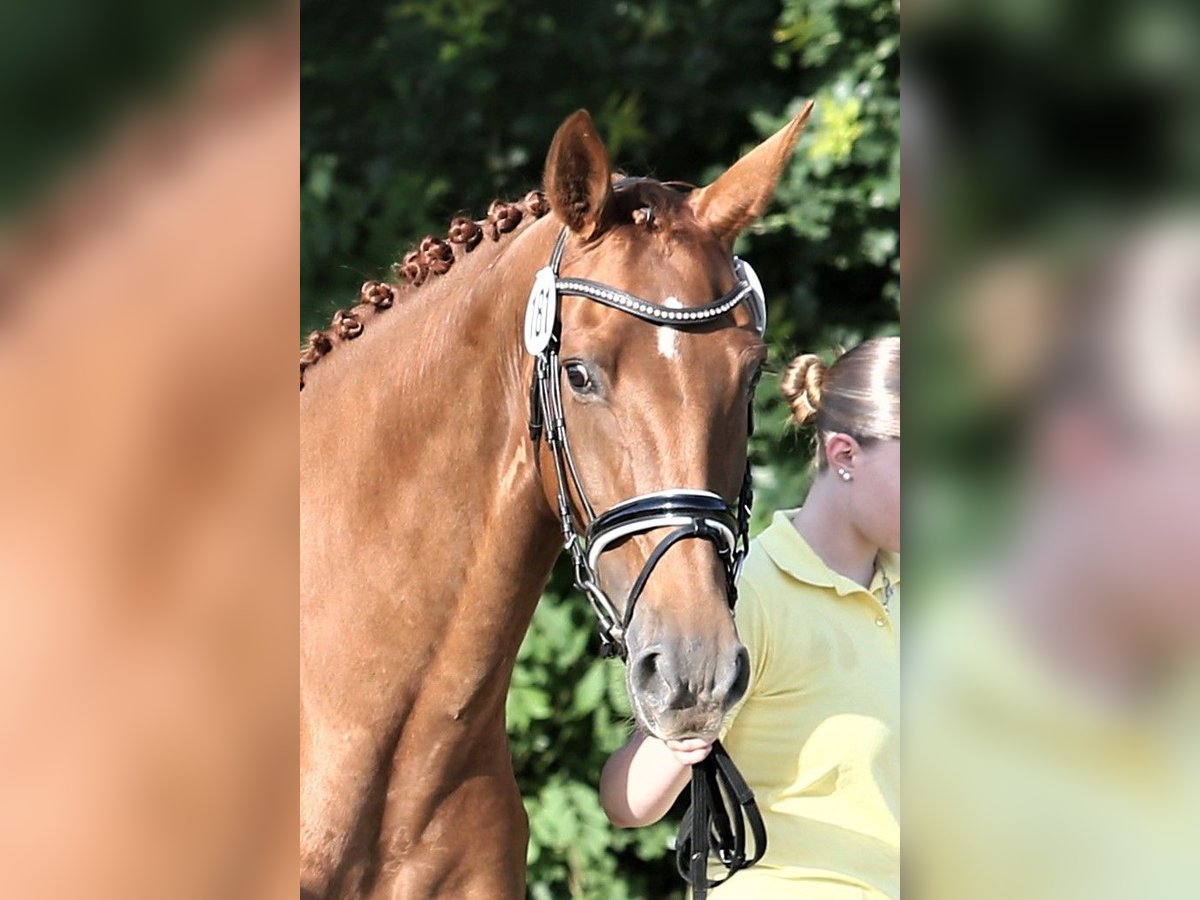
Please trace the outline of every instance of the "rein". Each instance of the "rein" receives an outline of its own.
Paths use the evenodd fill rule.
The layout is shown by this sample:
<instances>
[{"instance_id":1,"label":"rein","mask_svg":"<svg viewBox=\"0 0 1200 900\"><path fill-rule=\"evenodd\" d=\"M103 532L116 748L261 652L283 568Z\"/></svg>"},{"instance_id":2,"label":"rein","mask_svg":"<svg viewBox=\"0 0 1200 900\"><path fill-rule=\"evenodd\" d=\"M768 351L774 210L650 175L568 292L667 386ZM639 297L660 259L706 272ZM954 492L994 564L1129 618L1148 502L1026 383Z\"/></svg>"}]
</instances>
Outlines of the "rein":
<instances>
[{"instance_id":1,"label":"rein","mask_svg":"<svg viewBox=\"0 0 1200 900\"><path fill-rule=\"evenodd\" d=\"M749 545L749 521L753 498L752 479L749 458L736 506L709 490L675 488L634 496L597 516L584 490L568 439L562 395L560 296L580 296L659 326L683 328L712 321L744 302L750 303L755 328L762 334L766 324L765 299L757 277L747 262L733 258L737 282L727 294L701 307L675 308L648 301L617 288L585 279L558 277L569 229L560 232L548 265L536 272L527 308L524 329L525 348L536 359L530 386L529 435L535 446L544 433L554 463L557 510L565 549L571 554L575 583L588 599L598 620L601 656L627 658L626 635L642 593L659 562L672 547L685 540L707 540L715 546L725 569L727 601L732 612L737 600L736 582ZM677 869L699 900L734 873L757 863L767 848L765 828L753 794L718 740L707 758L692 768L691 803L677 837ZM672 529L651 552L628 594L622 615L600 585L597 567L602 553L628 538L663 528ZM728 873L714 882L706 877L710 848ZM586 521L577 529L570 493L573 488ZM754 839L754 857L746 858L747 824ZM748 416L748 432L753 430L752 417Z\"/></svg>"}]
</instances>

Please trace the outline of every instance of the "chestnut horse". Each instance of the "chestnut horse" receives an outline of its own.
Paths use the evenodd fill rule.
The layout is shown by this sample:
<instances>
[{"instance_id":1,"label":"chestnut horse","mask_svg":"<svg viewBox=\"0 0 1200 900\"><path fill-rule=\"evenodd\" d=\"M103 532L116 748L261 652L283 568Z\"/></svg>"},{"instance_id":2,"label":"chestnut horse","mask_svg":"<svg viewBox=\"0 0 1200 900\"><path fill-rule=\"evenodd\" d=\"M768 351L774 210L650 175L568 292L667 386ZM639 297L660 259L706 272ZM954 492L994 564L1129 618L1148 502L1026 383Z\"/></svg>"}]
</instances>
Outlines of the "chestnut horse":
<instances>
[{"instance_id":1,"label":"chestnut horse","mask_svg":"<svg viewBox=\"0 0 1200 900\"><path fill-rule=\"evenodd\" d=\"M530 440L530 389L536 359L521 346L533 278L560 245L562 275L611 286L674 310L708 307L737 283L731 244L767 205L810 109L806 109L704 189L688 191L647 179L614 180L606 150L584 110L567 118L554 137L545 166L544 189L515 204L495 204L485 221L454 220L448 242L427 237L400 269L412 286L364 284L362 304L335 316L332 329L312 335L301 360L301 891L310 897L523 898L528 825L511 766L504 721L505 697L518 648L563 541L555 458L546 440ZM662 489L708 490L733 503L745 471L747 406L766 350L745 304L692 328L661 326L577 295L560 302L561 399L581 483L596 510ZM641 727L663 738L714 734L747 684L746 659L727 602L726 566L709 540L674 542L640 590L637 613L624 632L630 699ZM655 533L639 533L613 545L596 568L608 596L626 597L656 545ZM567 503L582 520L580 492L570 491Z\"/></svg>"}]
</instances>

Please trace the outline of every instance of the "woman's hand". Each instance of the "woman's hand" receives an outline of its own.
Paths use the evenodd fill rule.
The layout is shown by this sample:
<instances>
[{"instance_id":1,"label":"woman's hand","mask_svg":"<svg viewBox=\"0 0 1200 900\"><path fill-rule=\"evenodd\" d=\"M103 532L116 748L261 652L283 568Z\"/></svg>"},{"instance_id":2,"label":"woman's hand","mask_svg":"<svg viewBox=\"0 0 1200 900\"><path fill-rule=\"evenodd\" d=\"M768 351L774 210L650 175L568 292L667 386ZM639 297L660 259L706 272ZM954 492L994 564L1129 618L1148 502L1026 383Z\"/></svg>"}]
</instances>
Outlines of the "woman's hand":
<instances>
[{"instance_id":1,"label":"woman's hand","mask_svg":"<svg viewBox=\"0 0 1200 900\"><path fill-rule=\"evenodd\" d=\"M690 778L691 766L704 759L710 752L714 739L690 739L665 742L640 732L633 735L627 743L613 754L606 763L600 779L600 796L602 805L611 822L618 827L639 827L658 821L668 810Z\"/></svg>"},{"instance_id":2,"label":"woman's hand","mask_svg":"<svg viewBox=\"0 0 1200 900\"><path fill-rule=\"evenodd\" d=\"M681 765L692 766L700 762L710 754L715 738L692 738L681 740L668 740L664 743Z\"/></svg>"}]
</instances>

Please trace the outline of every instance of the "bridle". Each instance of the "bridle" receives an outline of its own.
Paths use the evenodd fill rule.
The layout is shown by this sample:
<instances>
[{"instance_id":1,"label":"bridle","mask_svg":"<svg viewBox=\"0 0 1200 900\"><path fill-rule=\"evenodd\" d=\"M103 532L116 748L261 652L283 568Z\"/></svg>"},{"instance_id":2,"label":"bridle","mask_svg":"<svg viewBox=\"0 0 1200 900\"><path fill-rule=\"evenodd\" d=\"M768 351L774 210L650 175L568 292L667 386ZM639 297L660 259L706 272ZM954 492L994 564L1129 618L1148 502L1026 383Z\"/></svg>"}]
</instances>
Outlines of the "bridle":
<instances>
[{"instance_id":1,"label":"bridle","mask_svg":"<svg viewBox=\"0 0 1200 900\"><path fill-rule=\"evenodd\" d=\"M735 286L723 296L701 307L675 308L648 301L611 286L580 278L563 278L558 275L568 233L565 227L560 233L548 265L536 273L525 318L525 346L535 360L530 390L530 437L536 445L544 431L554 463L557 509L564 545L572 558L576 586L586 595L597 616L602 655L626 657L625 637L641 594L658 563L669 549L684 539L702 539L714 543L725 569L728 602L732 611L736 601L736 580L748 547L749 519L753 498L750 462L746 467L739 498L733 507L712 491L677 487L638 495L617 504L597 516L588 499L568 439L562 396L560 296L580 296L659 326L687 329L712 322L745 301L750 305L756 330L762 335L766 322L765 301L756 275L748 264L734 257ZM596 569L602 554L630 537L663 528L672 528L646 560L625 601L623 616L601 586ZM577 529L570 493L573 488L586 522Z\"/></svg>"},{"instance_id":2,"label":"bridle","mask_svg":"<svg viewBox=\"0 0 1200 900\"><path fill-rule=\"evenodd\" d=\"M526 349L535 359L530 388L529 433L535 448L544 432L553 461L558 515L565 549L571 554L576 586L586 595L597 617L602 656L627 658L626 637L638 600L658 563L674 545L690 538L713 542L725 570L727 602L732 613L737 599L736 581L748 549L753 489L749 458L736 506L709 490L672 488L634 496L597 515L588 499L568 439L562 395L560 296L583 297L661 327L685 329L713 322L744 302L750 305L754 327L761 337L766 327L766 305L761 285L751 266L734 256L735 286L723 296L698 307L670 307L640 298L621 289L582 278L564 278L558 275L569 231L562 228L548 264L536 273L526 312L524 334ZM718 740L707 758L693 767L690 809L685 813L676 844L676 866L697 900L737 871L755 864L764 855L768 837L753 794ZM647 558L628 595L621 615L600 584L597 569L601 555L630 537L671 527ZM711 846L728 874L712 881L707 874ZM586 523L577 529L570 493L573 487ZM754 839L754 856L746 858L747 826ZM747 430L753 432L753 404L749 405Z\"/></svg>"}]
</instances>

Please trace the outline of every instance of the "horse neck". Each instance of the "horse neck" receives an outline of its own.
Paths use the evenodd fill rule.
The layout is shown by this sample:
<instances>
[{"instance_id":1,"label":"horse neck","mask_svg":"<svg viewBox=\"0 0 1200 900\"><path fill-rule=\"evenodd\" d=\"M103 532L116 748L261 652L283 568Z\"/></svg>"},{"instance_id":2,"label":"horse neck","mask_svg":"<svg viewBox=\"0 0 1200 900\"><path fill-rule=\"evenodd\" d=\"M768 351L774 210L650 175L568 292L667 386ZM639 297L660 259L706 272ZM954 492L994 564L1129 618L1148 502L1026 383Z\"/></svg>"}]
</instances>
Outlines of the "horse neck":
<instances>
[{"instance_id":1,"label":"horse neck","mask_svg":"<svg viewBox=\"0 0 1200 900\"><path fill-rule=\"evenodd\" d=\"M359 611L374 620L383 617L390 633L386 651L402 681L393 688L412 702L432 684L457 684L440 705L486 709L502 721L504 693L515 654L558 551L555 523L541 486L535 451L527 432L530 360L521 343L523 315L534 272L548 260L558 227L548 215L502 240L489 255L482 246L395 308L326 361L339 364L313 378L301 398L322 413L311 417L302 440L305 469L319 471L314 489L325 533L317 542L328 561L312 581L329 584L338 578L330 571L349 562L370 571L370 590L343 589L341 604L387 606ZM441 668L452 670L450 680L437 677Z\"/></svg>"}]
</instances>

